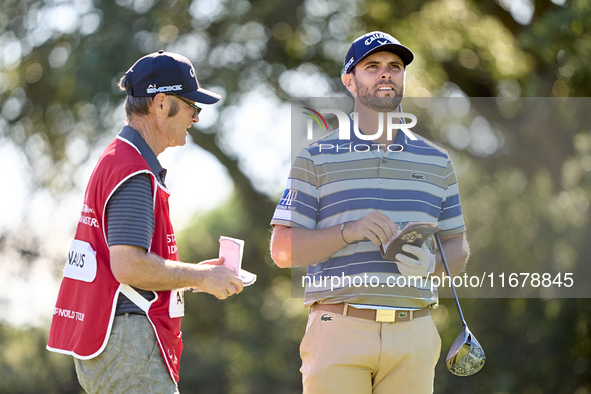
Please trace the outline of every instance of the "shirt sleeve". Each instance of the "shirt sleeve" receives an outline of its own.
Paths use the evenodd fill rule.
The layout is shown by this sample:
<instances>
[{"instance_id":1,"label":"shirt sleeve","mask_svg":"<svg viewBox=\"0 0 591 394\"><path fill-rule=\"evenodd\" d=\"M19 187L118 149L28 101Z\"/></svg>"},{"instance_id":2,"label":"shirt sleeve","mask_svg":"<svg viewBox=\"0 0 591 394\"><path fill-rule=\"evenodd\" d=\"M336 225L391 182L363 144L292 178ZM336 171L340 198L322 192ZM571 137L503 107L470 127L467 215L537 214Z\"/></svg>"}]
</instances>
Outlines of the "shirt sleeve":
<instances>
[{"instance_id":1,"label":"shirt sleeve","mask_svg":"<svg viewBox=\"0 0 591 394\"><path fill-rule=\"evenodd\" d=\"M302 227L310 229L316 228L319 212L317 179L316 168L313 159L307 150L303 149L294 162L291 169L286 188L275 210L271 224L274 225L278 224L290 227Z\"/></svg>"},{"instance_id":2,"label":"shirt sleeve","mask_svg":"<svg viewBox=\"0 0 591 394\"><path fill-rule=\"evenodd\" d=\"M453 235L466 231L460 199L457 177L451 161L448 161L448 164L445 177L445 185L444 196L439 221L439 225L441 228L441 235Z\"/></svg>"},{"instance_id":3,"label":"shirt sleeve","mask_svg":"<svg viewBox=\"0 0 591 394\"><path fill-rule=\"evenodd\" d=\"M108 233L108 245L128 245L141 247L149 251L154 231L155 223L153 205L151 176L148 174L139 174L130 178L120 185L113 194L107 205L106 212L106 218Z\"/></svg>"}]
</instances>

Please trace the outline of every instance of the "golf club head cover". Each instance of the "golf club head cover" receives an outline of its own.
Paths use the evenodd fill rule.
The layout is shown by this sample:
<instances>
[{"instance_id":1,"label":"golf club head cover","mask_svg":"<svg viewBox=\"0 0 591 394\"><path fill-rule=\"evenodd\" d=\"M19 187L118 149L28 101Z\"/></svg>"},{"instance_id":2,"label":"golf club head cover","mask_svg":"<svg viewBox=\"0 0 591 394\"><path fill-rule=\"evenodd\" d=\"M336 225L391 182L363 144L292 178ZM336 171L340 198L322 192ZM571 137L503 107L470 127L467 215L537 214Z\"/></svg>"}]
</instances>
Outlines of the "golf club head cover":
<instances>
[{"instance_id":1,"label":"golf club head cover","mask_svg":"<svg viewBox=\"0 0 591 394\"><path fill-rule=\"evenodd\" d=\"M420 247L409 244L402 245L402 250L408 253L399 253L395 256L397 265L399 270L402 275L408 277L415 276L424 277L434 272L436 261L435 255L430 250L424 242ZM414 255L414 258L411 257L407 254Z\"/></svg>"}]
</instances>

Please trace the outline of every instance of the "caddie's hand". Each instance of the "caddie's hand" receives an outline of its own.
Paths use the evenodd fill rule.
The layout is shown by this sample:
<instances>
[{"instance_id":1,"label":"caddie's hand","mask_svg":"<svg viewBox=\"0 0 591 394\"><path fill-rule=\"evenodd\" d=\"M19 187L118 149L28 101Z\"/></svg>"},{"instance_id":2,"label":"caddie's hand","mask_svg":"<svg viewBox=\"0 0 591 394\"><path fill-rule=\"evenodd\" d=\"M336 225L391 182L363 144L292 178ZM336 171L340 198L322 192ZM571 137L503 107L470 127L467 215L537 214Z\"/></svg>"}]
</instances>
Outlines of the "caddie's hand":
<instances>
[{"instance_id":1,"label":"caddie's hand","mask_svg":"<svg viewBox=\"0 0 591 394\"><path fill-rule=\"evenodd\" d=\"M414 259L402 253L398 253L395 257L398 268L401 274L407 277L414 276L424 277L434 272L435 271L436 259L434 254L430 250L425 243L420 247L407 244L402 246L402 250L417 257Z\"/></svg>"},{"instance_id":2,"label":"caddie's hand","mask_svg":"<svg viewBox=\"0 0 591 394\"><path fill-rule=\"evenodd\" d=\"M398 227L390 218L380 211L375 210L371 212L359 220L347 223L346 224L343 230L343 237L346 242L351 243L367 239L369 240L377 246L388 242L393 239L397 231Z\"/></svg>"},{"instance_id":3,"label":"caddie's hand","mask_svg":"<svg viewBox=\"0 0 591 394\"><path fill-rule=\"evenodd\" d=\"M198 289L213 295L219 299L225 299L234 294L237 294L241 292L243 288L243 282L235 273L228 268L222 265L224 260L222 256L222 258L204 261L198 264L199 269L201 271L201 278Z\"/></svg>"}]
</instances>

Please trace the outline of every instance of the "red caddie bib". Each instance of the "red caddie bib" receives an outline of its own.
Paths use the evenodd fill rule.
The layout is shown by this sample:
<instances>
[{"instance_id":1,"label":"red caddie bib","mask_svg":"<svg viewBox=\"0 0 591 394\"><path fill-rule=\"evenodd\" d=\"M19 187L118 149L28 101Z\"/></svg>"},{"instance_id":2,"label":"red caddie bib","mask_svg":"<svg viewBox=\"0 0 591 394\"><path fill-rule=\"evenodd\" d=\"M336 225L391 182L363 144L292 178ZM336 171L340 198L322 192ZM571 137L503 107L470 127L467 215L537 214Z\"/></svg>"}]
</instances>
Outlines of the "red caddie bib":
<instances>
[{"instance_id":1,"label":"red caddie bib","mask_svg":"<svg viewBox=\"0 0 591 394\"><path fill-rule=\"evenodd\" d=\"M179 261L175 237L169 215L168 199L170 194L157 180L150 170L149 165L134 145L119 135L102 154L92 174L86 190L85 198L75 237L71 244L51 324L47 349L53 351L71 355L82 360L94 358L101 353L107 345L115 313L118 296L121 291L145 312L154 330L164 362L174 381L178 382L179 361L182 349L180 325L184 310L183 292L179 290L154 292L155 298L149 302L131 287L117 282L110 269L110 256L107 240L108 232L105 215L108 201L118 187L127 179L140 173L150 174L152 178L155 224L150 250L165 259Z\"/></svg>"}]
</instances>

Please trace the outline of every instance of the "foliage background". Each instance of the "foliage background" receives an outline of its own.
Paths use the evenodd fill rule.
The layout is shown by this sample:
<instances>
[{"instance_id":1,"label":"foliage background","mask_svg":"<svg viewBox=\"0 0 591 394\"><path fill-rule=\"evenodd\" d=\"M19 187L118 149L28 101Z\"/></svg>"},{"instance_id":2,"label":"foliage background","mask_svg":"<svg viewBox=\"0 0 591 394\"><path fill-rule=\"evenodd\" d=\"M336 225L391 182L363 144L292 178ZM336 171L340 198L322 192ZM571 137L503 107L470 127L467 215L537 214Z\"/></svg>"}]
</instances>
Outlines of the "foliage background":
<instances>
[{"instance_id":1,"label":"foliage background","mask_svg":"<svg viewBox=\"0 0 591 394\"><path fill-rule=\"evenodd\" d=\"M585 117L591 85L591 4L586 0L500 0L496 1L444 0L393 1L371 0L296 0L289 2L249 0L3 0L0 5L0 144L14 144L24 156L23 166L31 174L34 186L30 199L40 195L79 204L85 182L81 168L121 127L121 96L114 84L139 57L161 48L182 53L193 61L201 84L224 94L226 100L213 111L216 120L190 130L193 141L223 165L235 188L232 197L211 211L196 213L190 225L178 235L182 260L198 261L217 255L218 235L229 235L247 240L245 264L260 276L258 282L241 295L222 302L204 295L187 295L189 309L183 323L185 343L180 384L181 393L300 393L298 344L305 328L306 312L300 300L291 298L289 271L276 268L268 256L269 223L280 189L253 171L253 153L230 143L240 130L233 113L256 98L279 110L291 97L344 95L339 76L343 57L351 40L369 30L389 31L418 55L406 76L407 97L489 97L495 105L486 119L499 119L498 124L468 123L459 128L460 120L432 124L424 133L451 152L458 172L472 255L469 272L502 265L532 273L538 269L576 270L578 284L590 281L591 227L589 203L591 176L591 133ZM591 393L591 341L589 337L591 307L585 298L536 298L469 298L461 302L471 328L487 352L486 368L471 378L458 378L445 371L444 356L460 328L452 299L443 299L434 316L443 340L443 354L436 372L435 393ZM44 351L48 321L31 327L0 324L0 393L80 393L71 358ZM36 234L26 220L19 227L0 226L0 265L5 273L27 279L39 260L50 259L57 279L62 265L60 254L46 254L48 234ZM560 119L570 122L553 124L544 107L515 112L524 105L516 97L541 97L558 104ZM35 297L51 297L27 288L21 291ZM258 117L272 116L268 111L253 109ZM21 269L8 271L6 266L16 263Z\"/></svg>"}]
</instances>

